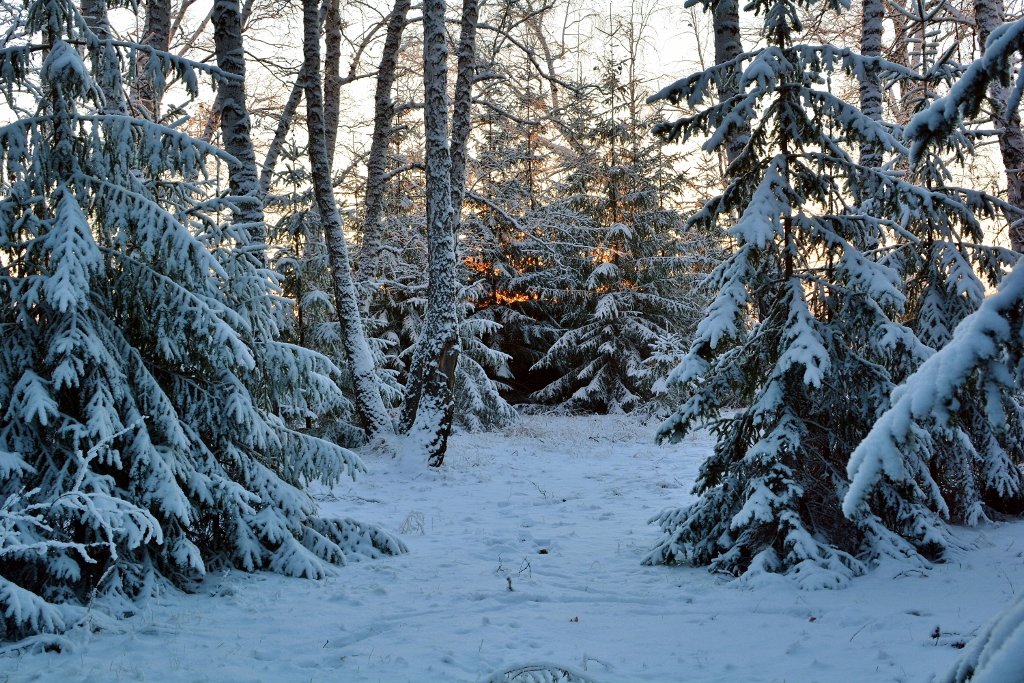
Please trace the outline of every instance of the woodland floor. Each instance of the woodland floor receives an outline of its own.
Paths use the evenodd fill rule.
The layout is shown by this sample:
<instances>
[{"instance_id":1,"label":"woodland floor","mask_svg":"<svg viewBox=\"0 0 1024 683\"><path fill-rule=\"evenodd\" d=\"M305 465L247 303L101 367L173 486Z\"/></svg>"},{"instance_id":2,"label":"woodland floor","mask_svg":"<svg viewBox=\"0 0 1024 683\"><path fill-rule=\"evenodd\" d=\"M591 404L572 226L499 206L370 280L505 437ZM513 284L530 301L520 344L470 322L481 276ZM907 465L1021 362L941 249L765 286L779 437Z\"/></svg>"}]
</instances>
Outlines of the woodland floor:
<instances>
[{"instance_id":1,"label":"woodland floor","mask_svg":"<svg viewBox=\"0 0 1024 683\"><path fill-rule=\"evenodd\" d=\"M1024 587L1024 522L956 531L966 549L947 562L924 571L887 564L839 591L802 591L780 576L737 583L698 569L641 566L641 559L659 535L646 521L660 509L686 503L698 466L712 445L705 433L673 446L653 445L655 425L627 416L591 417L533 416L499 432L454 435L445 467L438 472L416 463L371 453L364 456L370 472L355 482L316 492L325 514L376 522L398 534L410 548L407 555L350 565L320 582L235 572L210 576L197 595L170 593L148 602L136 615L102 631L70 633L71 648L62 653L0 654L0 681L20 681L401 682L473 682L520 665L546 663L564 666L602 682L923 682L952 665L962 643Z\"/></svg>"}]
</instances>

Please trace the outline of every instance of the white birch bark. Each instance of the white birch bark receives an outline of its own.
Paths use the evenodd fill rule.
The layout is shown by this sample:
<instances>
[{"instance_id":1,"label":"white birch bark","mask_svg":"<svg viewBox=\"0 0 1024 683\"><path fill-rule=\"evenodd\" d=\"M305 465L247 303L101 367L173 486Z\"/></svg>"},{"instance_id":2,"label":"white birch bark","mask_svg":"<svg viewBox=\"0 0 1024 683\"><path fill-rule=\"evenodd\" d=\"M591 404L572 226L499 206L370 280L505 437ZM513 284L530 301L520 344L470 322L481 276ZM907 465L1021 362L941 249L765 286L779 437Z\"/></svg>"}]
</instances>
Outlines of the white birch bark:
<instances>
[{"instance_id":1,"label":"white birch bark","mask_svg":"<svg viewBox=\"0 0 1024 683\"><path fill-rule=\"evenodd\" d=\"M454 96L451 141L451 193L454 218L454 230L457 235L460 221L467 174L467 143L472 127L472 90L475 80L475 60L477 24L479 15L479 0L464 0L460 24L460 36L457 51L457 72Z\"/></svg>"},{"instance_id":2,"label":"white birch bark","mask_svg":"<svg viewBox=\"0 0 1024 683\"><path fill-rule=\"evenodd\" d=\"M219 68L229 76L218 78L221 130L223 146L239 163L229 165L229 190L235 209L233 220L248 232L252 245L266 245L266 233L256 160L251 137L251 123L246 103L245 82L245 57L242 39L240 10L238 0L215 0L211 15L214 31L216 61ZM259 261L265 265L265 256L260 248Z\"/></svg>"},{"instance_id":3,"label":"white birch bark","mask_svg":"<svg viewBox=\"0 0 1024 683\"><path fill-rule=\"evenodd\" d=\"M1010 98L1009 89L993 78L989 86L990 101L993 108L995 123L999 130L998 141L1007 180L1007 201L1018 210L1008 215L1011 248L1018 253L1024 253L1024 220L1021 213L1024 209L1024 134L1021 129L1021 119L1018 111L1007 111L1005 105ZM990 33L1004 23L1004 0L975 0L974 6L979 46L983 52Z\"/></svg>"},{"instance_id":4,"label":"white birch bark","mask_svg":"<svg viewBox=\"0 0 1024 683\"><path fill-rule=\"evenodd\" d=\"M325 27L324 95L325 142L331 169L333 167L340 114L341 77L340 72L342 33L341 35L341 17L339 0L327 0L326 6Z\"/></svg>"},{"instance_id":5,"label":"white birch bark","mask_svg":"<svg viewBox=\"0 0 1024 683\"><path fill-rule=\"evenodd\" d=\"M882 48L883 23L885 18L885 9L883 0L863 0L863 8L861 32L861 54L866 57L882 57ZM877 121L881 121L883 116L882 91L879 66L873 65L867 67L859 85L860 91L860 107L863 114ZM868 142L861 145L859 161L860 165L869 168L880 168L884 162L882 150L878 145ZM878 183L869 178L862 186L859 201L861 205L870 204L877 193ZM858 247L867 250L876 248L880 242L880 235L876 234L864 235Z\"/></svg>"},{"instance_id":6,"label":"white birch bark","mask_svg":"<svg viewBox=\"0 0 1024 683\"><path fill-rule=\"evenodd\" d=\"M863 0L863 10L861 40L861 54L866 57L882 57L882 38L885 13L883 0ZM872 66L867 68L865 76L860 82L860 106L862 113L874 120L880 121L883 115L882 100L882 90L878 66ZM860 158L860 165L878 168L882 163L881 150L869 144L864 144L861 149Z\"/></svg>"},{"instance_id":7,"label":"white birch bark","mask_svg":"<svg viewBox=\"0 0 1024 683\"><path fill-rule=\"evenodd\" d=\"M401 42L412 0L397 0L388 20L383 51L377 74L374 103L374 126L367 163L367 175L364 200L365 212L362 247L359 254L359 273L363 280L373 280L377 275L383 244L383 215L384 197L387 179L387 149L393 130L392 126L395 110L392 94Z\"/></svg>"},{"instance_id":8,"label":"white birch bark","mask_svg":"<svg viewBox=\"0 0 1024 683\"><path fill-rule=\"evenodd\" d=\"M453 391L460 346L457 311L456 250L451 197L451 160L448 135L447 65L448 51L445 40L445 0L426 0L423 5L424 42L423 47L424 67L428 256L429 260L427 309L423 328L417 342L406 390L406 398L402 418L403 427L409 427L412 437L422 440L429 466L440 466L443 461L454 413Z\"/></svg>"},{"instance_id":9,"label":"white birch bark","mask_svg":"<svg viewBox=\"0 0 1024 683\"><path fill-rule=\"evenodd\" d=\"M355 287L352 279L347 244L344 236L341 217L333 193L329 156L325 142L325 125L321 85L319 4L317 0L303 0L303 15L304 93L307 105L308 146L315 197L326 240L336 307L346 356L352 376L356 397L356 408L368 438L372 439L392 430L391 422L381 396L380 389L372 354L364 333Z\"/></svg>"}]
</instances>

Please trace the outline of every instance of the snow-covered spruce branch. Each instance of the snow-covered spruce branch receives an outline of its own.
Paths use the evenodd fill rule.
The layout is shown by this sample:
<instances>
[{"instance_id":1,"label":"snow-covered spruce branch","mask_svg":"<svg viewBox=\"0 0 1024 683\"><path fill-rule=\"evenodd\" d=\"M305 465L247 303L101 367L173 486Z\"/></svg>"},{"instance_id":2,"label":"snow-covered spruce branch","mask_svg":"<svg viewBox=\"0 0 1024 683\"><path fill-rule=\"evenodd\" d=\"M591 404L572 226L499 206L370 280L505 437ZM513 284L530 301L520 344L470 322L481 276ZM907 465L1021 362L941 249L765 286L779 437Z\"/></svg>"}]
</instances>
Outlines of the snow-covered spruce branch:
<instances>
[{"instance_id":1,"label":"snow-covered spruce branch","mask_svg":"<svg viewBox=\"0 0 1024 683\"><path fill-rule=\"evenodd\" d=\"M880 418L851 456L848 467L851 485L843 500L843 511L849 518L858 519L872 513L869 498L883 480L932 492L930 500L940 512L948 512L935 484L922 468L909 469L904 457L908 450L917 451L925 430L948 432L956 418L956 411L962 401L972 400L965 392L969 384L977 383L983 403L991 418L1001 417L1002 410L989 393L1001 387L1011 391L1021 370L1020 338L1024 313L1024 268L1019 263L1004 280L997 292L983 301L978 309L958 325L950 342L924 362L917 371L893 392L892 405ZM1024 478L1018 470L1016 486L1024 485Z\"/></svg>"},{"instance_id":2,"label":"snow-covered spruce branch","mask_svg":"<svg viewBox=\"0 0 1024 683\"><path fill-rule=\"evenodd\" d=\"M912 142L910 159L916 163L930 146L943 144L953 133L962 120L976 116L986 99L986 92L991 81L996 81L1008 87L1013 76L1013 55L1024 50L1024 19L1003 25L992 32L982 58L972 63L944 97L937 100L927 109L915 115L905 130L905 136ZM1007 111L1015 111L1020 102L1024 83L1024 74L1018 74L1006 106Z\"/></svg>"}]
</instances>

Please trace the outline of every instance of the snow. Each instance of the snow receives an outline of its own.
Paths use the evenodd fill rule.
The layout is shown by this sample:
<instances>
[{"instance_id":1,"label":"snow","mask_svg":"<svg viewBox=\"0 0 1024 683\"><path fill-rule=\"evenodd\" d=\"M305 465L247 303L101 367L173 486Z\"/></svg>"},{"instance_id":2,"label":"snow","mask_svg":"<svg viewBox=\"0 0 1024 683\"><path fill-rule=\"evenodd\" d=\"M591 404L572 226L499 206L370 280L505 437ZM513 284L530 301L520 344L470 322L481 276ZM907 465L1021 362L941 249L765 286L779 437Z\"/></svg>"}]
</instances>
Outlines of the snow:
<instances>
[{"instance_id":1,"label":"snow","mask_svg":"<svg viewBox=\"0 0 1024 683\"><path fill-rule=\"evenodd\" d=\"M324 580L310 581L267 574L211 573L194 594L166 593L142 604L134 616L120 622L96 621L99 631L73 630L64 653L12 653L0 657L0 678L15 681L346 681L481 681L513 668L544 664L601 682L924 681L951 670L965 644L1024 589L1024 523L989 524L955 531L964 549L948 563L923 569L890 561L840 591L803 591L791 579L762 573L753 581L730 581L701 569L640 565L660 531L646 521L661 509L687 503L698 466L711 449L712 436L699 431L674 446L653 445L657 419L645 424L632 415L575 417L530 416L498 432L453 434L443 469L437 470L366 450L361 454L370 473L332 488L313 488L324 517L351 517L380 523L400 536L410 551L405 555L349 564Z\"/></svg>"}]
</instances>

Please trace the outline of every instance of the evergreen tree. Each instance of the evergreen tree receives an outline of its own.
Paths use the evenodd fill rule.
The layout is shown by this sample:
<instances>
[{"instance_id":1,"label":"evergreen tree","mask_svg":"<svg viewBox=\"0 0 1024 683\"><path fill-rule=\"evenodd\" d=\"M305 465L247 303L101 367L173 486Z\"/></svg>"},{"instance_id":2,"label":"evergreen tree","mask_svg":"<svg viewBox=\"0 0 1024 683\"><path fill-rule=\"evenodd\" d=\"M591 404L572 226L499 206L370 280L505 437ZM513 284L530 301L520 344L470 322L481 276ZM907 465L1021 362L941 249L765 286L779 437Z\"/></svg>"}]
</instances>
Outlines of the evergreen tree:
<instances>
[{"instance_id":1,"label":"evergreen tree","mask_svg":"<svg viewBox=\"0 0 1024 683\"><path fill-rule=\"evenodd\" d=\"M174 129L105 108L104 94L124 93L119 66L124 57L110 40L100 40L68 0L37 0L26 7L27 42L0 52L4 94L21 104L37 92L36 112L0 129L4 189L0 199L0 406L0 638L64 630L85 614L84 603L142 596L166 581L185 586L214 567L264 568L297 576L319 577L350 557L402 552L401 543L377 528L348 520L321 519L302 485L313 478L332 483L363 468L354 453L296 430L283 415L310 412L342 400L326 358L275 339L287 309L279 304L271 275L252 258L251 224L219 223L214 212L233 208L214 198L204 178L204 160L211 154L233 163L227 155ZM149 51L152 68L174 72L195 95L198 69L215 70L160 51Z\"/></svg>"},{"instance_id":2,"label":"evergreen tree","mask_svg":"<svg viewBox=\"0 0 1024 683\"><path fill-rule=\"evenodd\" d=\"M695 106L710 98L709 87L740 74L738 94L660 129L669 139L712 133L705 148L716 149L750 123L750 142L730 166L731 184L691 219L691 225L723 226L733 242L732 253L712 275L718 292L682 363L672 372L671 381L689 389L689 398L660 429L659 438L675 440L707 422L718 437L714 453L702 466L695 490L702 497L688 508L666 511L656 519L666 534L647 562L693 562L732 574L763 571L791 573L805 586L837 586L864 570L861 554L884 552L869 524L845 518L838 505L847 488L845 466L850 454L884 409L890 390L930 353L910 328L900 324L908 305L899 259L867 250L881 243L894 252L919 247L931 237L953 244L981 229L975 215L993 215L995 204L980 193L963 191L958 197L913 185L897 174L853 161L852 151L865 146L889 157L906 153L893 130L825 89L839 72L862 80L867 73L916 78L904 68L840 48L799 44L800 8L840 11L843 3L759 0L749 7L763 17L766 46L671 85L656 96ZM934 286L946 290L979 280L973 272L947 268L934 271ZM928 526L910 554L932 552L936 527ZM728 397L737 397L744 409L724 414ZM872 190L871 214L864 212L863 188Z\"/></svg>"},{"instance_id":3,"label":"evergreen tree","mask_svg":"<svg viewBox=\"0 0 1024 683\"><path fill-rule=\"evenodd\" d=\"M679 159L664 153L645 133L654 123L653 116L642 110L641 84L636 73L632 48L625 63L630 65L624 82L620 82L621 65L608 55L601 63L599 93L603 108L593 113L577 108L575 121L585 129L575 131L578 151L557 189L589 223L590 242L585 250L571 243L555 249L557 262L573 265L573 279L563 296L575 305L559 307L559 336L533 368L555 368L560 377L533 396L543 402L562 402L569 408L614 412L629 411L651 399L656 367L648 362L656 345L668 338L691 333L702 304L694 294L714 255L712 240L684 228L684 221L670 203L670 194L681 190L681 173L673 170ZM634 48L639 39L629 21L618 27L627 33L627 47Z\"/></svg>"},{"instance_id":4,"label":"evergreen tree","mask_svg":"<svg viewBox=\"0 0 1024 683\"><path fill-rule=\"evenodd\" d=\"M928 542L940 550L946 545L941 517L974 523L985 516L983 505L1018 514L1024 513L1024 446L1019 391L1022 366L1019 333L1023 275L1019 262L1001 284L998 293L986 299L948 335L949 341L892 394L892 404L851 456L848 467L851 486L843 501L845 514L871 530L875 546L893 552L908 552L908 541L918 546ZM986 90L997 79L1007 88L1013 81L1012 54L1024 47L1024 21L1005 25L993 33L984 56L967 69L945 96L917 115L906 129L906 136L914 141L910 161L919 163L944 144L956 150L959 126L964 119L977 115ZM1014 90L1018 102L1023 82L1018 75Z\"/></svg>"}]
</instances>

